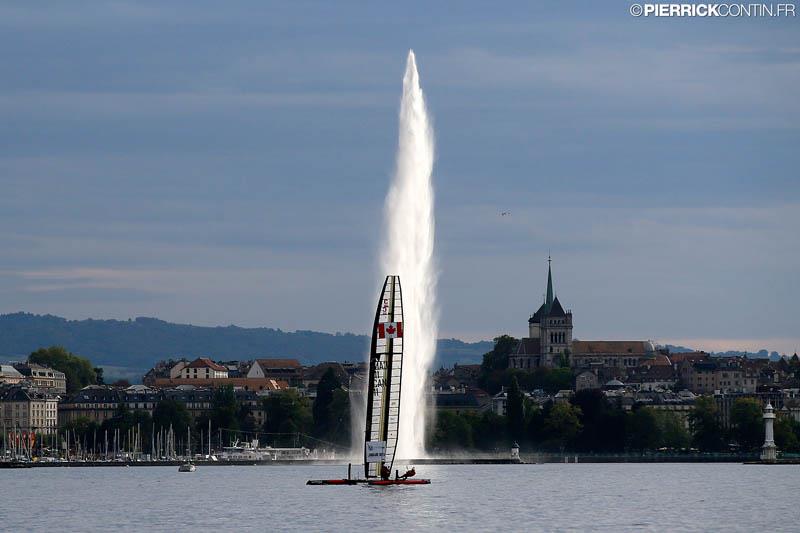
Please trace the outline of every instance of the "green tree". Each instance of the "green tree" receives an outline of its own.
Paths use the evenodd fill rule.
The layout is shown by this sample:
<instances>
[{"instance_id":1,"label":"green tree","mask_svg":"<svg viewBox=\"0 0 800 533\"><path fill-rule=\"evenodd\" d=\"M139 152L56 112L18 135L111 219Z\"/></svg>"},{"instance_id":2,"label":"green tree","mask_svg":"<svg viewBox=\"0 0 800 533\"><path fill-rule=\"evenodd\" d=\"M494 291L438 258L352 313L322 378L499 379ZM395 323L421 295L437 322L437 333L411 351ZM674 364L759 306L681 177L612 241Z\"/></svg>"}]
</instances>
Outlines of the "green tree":
<instances>
[{"instance_id":1,"label":"green tree","mask_svg":"<svg viewBox=\"0 0 800 533\"><path fill-rule=\"evenodd\" d=\"M559 354L558 359L560 368L570 368L570 359L571 351L567 348L563 353Z\"/></svg>"},{"instance_id":2,"label":"green tree","mask_svg":"<svg viewBox=\"0 0 800 533\"><path fill-rule=\"evenodd\" d=\"M505 449L507 445L507 424L505 418L488 409L479 416L475 416L471 420L473 442L476 448L485 451L490 451L502 448Z\"/></svg>"},{"instance_id":3,"label":"green tree","mask_svg":"<svg viewBox=\"0 0 800 533\"><path fill-rule=\"evenodd\" d=\"M598 389L586 389L576 393L571 400L572 404L579 408L581 413L580 420L582 425L582 429L573 444L578 451L591 452L622 452L625 447L625 428L626 416L625 412L611 405L603 392Z\"/></svg>"},{"instance_id":4,"label":"green tree","mask_svg":"<svg viewBox=\"0 0 800 533\"><path fill-rule=\"evenodd\" d=\"M28 358L28 362L50 367L65 374L67 393L73 393L88 385L95 384L97 379L97 375L92 365L88 359L73 354L60 346L53 346L48 348L42 348L30 354Z\"/></svg>"},{"instance_id":5,"label":"green tree","mask_svg":"<svg viewBox=\"0 0 800 533\"><path fill-rule=\"evenodd\" d=\"M100 429L100 425L96 422L91 420L87 417L79 417L67 423L61 427L61 431L71 431L80 441L91 436L93 437L96 431Z\"/></svg>"},{"instance_id":6,"label":"green tree","mask_svg":"<svg viewBox=\"0 0 800 533\"><path fill-rule=\"evenodd\" d=\"M212 394L212 409L210 415L213 428L220 428L228 430L236 431L240 429L239 418L239 405L232 385L226 385L215 388Z\"/></svg>"},{"instance_id":7,"label":"green tree","mask_svg":"<svg viewBox=\"0 0 800 533\"><path fill-rule=\"evenodd\" d=\"M509 364L509 356L516 348L519 341L515 338L508 335L502 335L494 339L495 344L493 350L483 355L482 370L488 371L499 370L505 370Z\"/></svg>"},{"instance_id":8,"label":"green tree","mask_svg":"<svg viewBox=\"0 0 800 533\"><path fill-rule=\"evenodd\" d=\"M652 409L645 407L640 407L627 415L626 426L626 436L629 448L641 452L656 449L661 441L661 434L657 419Z\"/></svg>"},{"instance_id":9,"label":"green tree","mask_svg":"<svg viewBox=\"0 0 800 533\"><path fill-rule=\"evenodd\" d=\"M157 431L162 428L167 431L171 425L176 435L186 435L186 429L191 423L191 416L183 402L169 398L165 398L158 402L153 412L152 419Z\"/></svg>"},{"instance_id":10,"label":"green tree","mask_svg":"<svg viewBox=\"0 0 800 533\"><path fill-rule=\"evenodd\" d=\"M777 448L784 452L795 453L800 452L800 423L796 421L790 416L779 415L775 420L774 425L774 438Z\"/></svg>"},{"instance_id":11,"label":"green tree","mask_svg":"<svg viewBox=\"0 0 800 533\"><path fill-rule=\"evenodd\" d=\"M679 416L672 412L666 411L656 411L656 417L660 432L661 437L661 441L660 445L667 448L678 450L683 449L688 447L690 443L690 437L683 421Z\"/></svg>"},{"instance_id":12,"label":"green tree","mask_svg":"<svg viewBox=\"0 0 800 533\"><path fill-rule=\"evenodd\" d=\"M695 446L702 451L712 452L721 450L723 446L723 431L718 416L718 411L713 397L708 396L704 396L697 399L693 408L688 417L692 434L692 441Z\"/></svg>"},{"instance_id":13,"label":"green tree","mask_svg":"<svg viewBox=\"0 0 800 533\"><path fill-rule=\"evenodd\" d=\"M571 444L580 431L582 426L579 418L581 414L581 409L566 402L558 402L553 405L545 421L544 426L548 439L556 444L561 451L571 446Z\"/></svg>"},{"instance_id":14,"label":"green tree","mask_svg":"<svg viewBox=\"0 0 800 533\"><path fill-rule=\"evenodd\" d=\"M517 379L513 378L509 389L507 393L506 414L508 427L508 434L512 440L518 442L523 439L525 432L525 398L520 389Z\"/></svg>"},{"instance_id":15,"label":"green tree","mask_svg":"<svg viewBox=\"0 0 800 533\"><path fill-rule=\"evenodd\" d=\"M251 406L242 402L238 407L236 418L239 431L249 434L256 433L258 430Z\"/></svg>"},{"instance_id":16,"label":"green tree","mask_svg":"<svg viewBox=\"0 0 800 533\"><path fill-rule=\"evenodd\" d=\"M129 410L124 403L120 403L114 414L110 419L106 419L100 426L100 431L107 432L110 440L114 432L118 431L119 439L118 446L131 451L133 447L134 430L141 432L141 442L142 450L149 447L152 424L152 418L149 412L144 410Z\"/></svg>"},{"instance_id":17,"label":"green tree","mask_svg":"<svg viewBox=\"0 0 800 533\"><path fill-rule=\"evenodd\" d=\"M553 394L561 390L567 390L572 389L574 374L570 368L566 367L561 368L547 369L542 369L540 381L540 385L534 388L541 388L546 392Z\"/></svg>"},{"instance_id":18,"label":"green tree","mask_svg":"<svg viewBox=\"0 0 800 533\"><path fill-rule=\"evenodd\" d=\"M274 393L264 400L263 404L266 414L266 419L264 425L264 431L270 434L275 444L294 442L295 433L308 433L313 425L313 418L308 400L300 396L294 388Z\"/></svg>"},{"instance_id":19,"label":"green tree","mask_svg":"<svg viewBox=\"0 0 800 533\"><path fill-rule=\"evenodd\" d=\"M739 398L732 404L730 417L731 421L732 434L741 447L747 450L755 449L761 446L764 440L764 427L761 404L756 398Z\"/></svg>"},{"instance_id":20,"label":"green tree","mask_svg":"<svg viewBox=\"0 0 800 533\"><path fill-rule=\"evenodd\" d=\"M346 447L351 446L351 421L350 396L348 391L342 388L338 388L334 393L330 408L331 418L331 428L328 434L328 440Z\"/></svg>"},{"instance_id":21,"label":"green tree","mask_svg":"<svg viewBox=\"0 0 800 533\"><path fill-rule=\"evenodd\" d=\"M478 381L482 388L491 394L495 394L500 391L503 385L508 385L511 381L504 379L504 375L508 367L510 354L515 350L519 342L516 338L506 335L502 335L494 339L495 344L493 350L483 355L483 360L481 366L481 372Z\"/></svg>"},{"instance_id":22,"label":"green tree","mask_svg":"<svg viewBox=\"0 0 800 533\"><path fill-rule=\"evenodd\" d=\"M312 411L314 424L313 429L313 435L319 438L328 439L332 430L336 425L332 409L335 391L341 389L341 383L333 369L334 368L328 368L321 377L317 387L317 394L313 404Z\"/></svg>"},{"instance_id":23,"label":"green tree","mask_svg":"<svg viewBox=\"0 0 800 533\"><path fill-rule=\"evenodd\" d=\"M467 416L451 411L442 411L437 414L436 425L432 441L433 448L441 450L460 450L472 448L474 444L472 433L472 427Z\"/></svg>"}]
</instances>

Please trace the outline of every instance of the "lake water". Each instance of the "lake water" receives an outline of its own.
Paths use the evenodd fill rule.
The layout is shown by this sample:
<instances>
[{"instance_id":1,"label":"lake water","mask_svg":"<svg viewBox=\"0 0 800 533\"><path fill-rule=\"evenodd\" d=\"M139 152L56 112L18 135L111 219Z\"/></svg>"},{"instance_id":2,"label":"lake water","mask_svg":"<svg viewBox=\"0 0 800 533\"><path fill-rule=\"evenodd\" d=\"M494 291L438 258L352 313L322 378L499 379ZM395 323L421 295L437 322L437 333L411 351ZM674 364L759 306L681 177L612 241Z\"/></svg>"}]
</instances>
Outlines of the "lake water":
<instances>
[{"instance_id":1,"label":"lake water","mask_svg":"<svg viewBox=\"0 0 800 533\"><path fill-rule=\"evenodd\" d=\"M648 531L800 531L800 466L770 466L727 464L546 464L540 465L419 465L417 474L433 479L430 486L392 487L349 486L345 487L305 486L306 479L346 476L346 467L296 466L234 467L199 467L194 474L179 474L176 467L98 468L45 468L22 470L0 470L0 529L7 531L95 531L103 529L150 531L265 531L280 530L333 531L370 528L375 530L532 531L586 530L615 531L643 530Z\"/></svg>"}]
</instances>

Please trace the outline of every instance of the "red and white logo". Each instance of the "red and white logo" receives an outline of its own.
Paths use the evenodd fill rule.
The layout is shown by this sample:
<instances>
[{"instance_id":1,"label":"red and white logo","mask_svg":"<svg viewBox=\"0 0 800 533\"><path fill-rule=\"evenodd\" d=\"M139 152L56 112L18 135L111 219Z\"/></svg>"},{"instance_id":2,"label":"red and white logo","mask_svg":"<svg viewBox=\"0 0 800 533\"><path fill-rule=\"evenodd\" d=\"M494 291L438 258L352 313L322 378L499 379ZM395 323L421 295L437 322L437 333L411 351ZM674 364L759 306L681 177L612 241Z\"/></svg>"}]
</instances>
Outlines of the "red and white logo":
<instances>
[{"instance_id":1,"label":"red and white logo","mask_svg":"<svg viewBox=\"0 0 800 533\"><path fill-rule=\"evenodd\" d=\"M402 322L389 322L385 323L378 323L378 335L380 339L389 338L402 338L403 335Z\"/></svg>"}]
</instances>

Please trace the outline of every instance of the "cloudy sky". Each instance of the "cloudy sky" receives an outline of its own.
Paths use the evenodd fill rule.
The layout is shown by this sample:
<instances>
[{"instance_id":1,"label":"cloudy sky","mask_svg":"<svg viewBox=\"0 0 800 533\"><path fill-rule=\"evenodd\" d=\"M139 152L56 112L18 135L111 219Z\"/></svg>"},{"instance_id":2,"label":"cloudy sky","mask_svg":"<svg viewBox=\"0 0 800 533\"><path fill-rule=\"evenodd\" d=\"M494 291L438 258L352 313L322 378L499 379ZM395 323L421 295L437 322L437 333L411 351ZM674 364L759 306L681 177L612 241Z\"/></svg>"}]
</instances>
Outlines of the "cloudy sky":
<instances>
[{"instance_id":1,"label":"cloudy sky","mask_svg":"<svg viewBox=\"0 0 800 533\"><path fill-rule=\"evenodd\" d=\"M800 196L800 19L647 19L630 17L627 2L401 2L196 2L3 3L0 10L0 312L28 311L77 318L155 317L186 323L366 332L376 295L382 204L393 169L402 74L408 48L415 49L436 132L437 247L442 336L479 340L505 332L521 336L544 294L548 253L552 254L557 296L575 315L575 337L586 339L652 339L712 349L772 349L791 352L799 348Z\"/></svg>"}]
</instances>

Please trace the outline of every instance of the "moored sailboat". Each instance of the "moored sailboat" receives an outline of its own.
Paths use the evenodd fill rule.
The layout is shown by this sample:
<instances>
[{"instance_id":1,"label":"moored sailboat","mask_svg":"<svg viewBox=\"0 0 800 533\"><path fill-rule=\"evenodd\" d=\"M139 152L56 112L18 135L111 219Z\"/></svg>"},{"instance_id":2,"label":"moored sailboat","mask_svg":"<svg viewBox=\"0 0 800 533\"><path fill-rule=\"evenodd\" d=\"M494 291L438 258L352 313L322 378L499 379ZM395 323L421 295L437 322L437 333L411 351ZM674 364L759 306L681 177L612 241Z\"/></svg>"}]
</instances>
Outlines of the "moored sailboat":
<instances>
[{"instance_id":1,"label":"moored sailboat","mask_svg":"<svg viewBox=\"0 0 800 533\"><path fill-rule=\"evenodd\" d=\"M187 441L186 458L186 462L180 465L178 471L181 472L192 472L196 471L196 466L191 460L191 448L190 433L190 429L191 428L187 427Z\"/></svg>"}]
</instances>

